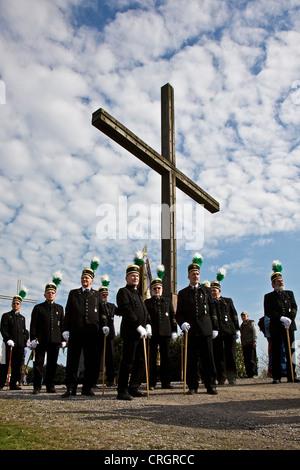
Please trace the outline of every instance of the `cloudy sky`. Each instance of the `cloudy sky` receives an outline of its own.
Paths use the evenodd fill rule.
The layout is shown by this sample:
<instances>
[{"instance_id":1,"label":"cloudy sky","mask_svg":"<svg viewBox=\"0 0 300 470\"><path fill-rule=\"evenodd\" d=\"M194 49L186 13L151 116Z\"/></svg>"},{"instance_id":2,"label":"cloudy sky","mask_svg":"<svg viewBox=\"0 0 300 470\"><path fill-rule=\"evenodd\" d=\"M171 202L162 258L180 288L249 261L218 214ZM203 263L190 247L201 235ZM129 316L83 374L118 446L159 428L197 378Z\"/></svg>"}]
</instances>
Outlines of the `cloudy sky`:
<instances>
[{"instance_id":1,"label":"cloudy sky","mask_svg":"<svg viewBox=\"0 0 300 470\"><path fill-rule=\"evenodd\" d=\"M94 0L0 0L0 86L1 140L0 183L1 187L0 218L1 294L15 295L18 278L28 288L28 297L42 302L44 285L51 280L53 271L61 270L64 276L56 300L65 306L68 290L80 286L80 273L94 255L100 257L100 265L96 273L95 287L99 287L101 274L110 275L110 300L114 302L117 290L123 285L126 266L132 263L135 252L147 245L152 272L161 261L158 219L156 215L161 201L160 176L91 125L92 113L102 107L159 153L161 149L160 95L162 86L169 82L175 89L176 166L220 203L220 212L210 215L177 189L178 267L178 290L187 285L187 267L196 251L203 255L201 280L213 280L219 267L226 267L227 274L222 284L222 295L232 297L239 315L245 309L256 322L263 313L263 295L270 290L271 263L276 258L282 262L286 288L293 290L299 304L300 154L300 5L298 0ZM28 328L32 305L23 303ZM10 310L9 301L0 300L2 312ZM260 332L260 349L266 352L266 343Z\"/></svg>"}]
</instances>

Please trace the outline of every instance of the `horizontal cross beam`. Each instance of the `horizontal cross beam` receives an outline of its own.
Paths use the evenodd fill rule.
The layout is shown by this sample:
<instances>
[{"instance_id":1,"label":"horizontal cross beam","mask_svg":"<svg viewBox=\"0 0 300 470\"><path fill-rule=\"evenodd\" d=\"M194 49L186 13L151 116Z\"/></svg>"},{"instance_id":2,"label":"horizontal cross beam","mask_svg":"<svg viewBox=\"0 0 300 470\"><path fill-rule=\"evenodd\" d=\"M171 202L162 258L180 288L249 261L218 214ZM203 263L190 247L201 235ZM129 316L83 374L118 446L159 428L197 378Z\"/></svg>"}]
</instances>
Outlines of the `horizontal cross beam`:
<instances>
[{"instance_id":1,"label":"horizontal cross beam","mask_svg":"<svg viewBox=\"0 0 300 470\"><path fill-rule=\"evenodd\" d=\"M197 185L180 171L169 161L149 146L102 108L92 114L92 124L98 129L131 153L161 175L167 172L173 172L175 175L177 187L196 202L204 205L205 209L212 213L219 211L219 203Z\"/></svg>"}]
</instances>

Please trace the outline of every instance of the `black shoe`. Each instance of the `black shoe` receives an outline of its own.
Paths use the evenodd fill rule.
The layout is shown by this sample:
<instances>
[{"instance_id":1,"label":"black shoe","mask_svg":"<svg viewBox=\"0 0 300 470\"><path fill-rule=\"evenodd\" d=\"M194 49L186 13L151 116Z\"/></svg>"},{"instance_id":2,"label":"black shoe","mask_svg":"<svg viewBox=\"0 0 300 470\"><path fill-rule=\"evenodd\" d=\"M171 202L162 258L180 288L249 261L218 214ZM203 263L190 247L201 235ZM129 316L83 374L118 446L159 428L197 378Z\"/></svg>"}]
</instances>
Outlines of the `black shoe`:
<instances>
[{"instance_id":1,"label":"black shoe","mask_svg":"<svg viewBox=\"0 0 300 470\"><path fill-rule=\"evenodd\" d=\"M35 395L39 394L41 390L40 388L34 388L33 393Z\"/></svg>"},{"instance_id":2,"label":"black shoe","mask_svg":"<svg viewBox=\"0 0 300 470\"><path fill-rule=\"evenodd\" d=\"M47 393L56 393L55 387L53 386L49 387L46 388Z\"/></svg>"},{"instance_id":3,"label":"black shoe","mask_svg":"<svg viewBox=\"0 0 300 470\"><path fill-rule=\"evenodd\" d=\"M107 382L106 385L108 387L113 387L115 385L114 382Z\"/></svg>"},{"instance_id":4,"label":"black shoe","mask_svg":"<svg viewBox=\"0 0 300 470\"><path fill-rule=\"evenodd\" d=\"M68 388L67 388L66 392L64 392L61 396L61 398L70 398L72 396L76 396L76 389Z\"/></svg>"},{"instance_id":5,"label":"black shoe","mask_svg":"<svg viewBox=\"0 0 300 470\"><path fill-rule=\"evenodd\" d=\"M14 386L10 386L10 390L22 390L22 388L18 385L12 385Z\"/></svg>"},{"instance_id":6,"label":"black shoe","mask_svg":"<svg viewBox=\"0 0 300 470\"><path fill-rule=\"evenodd\" d=\"M82 389L82 390L81 394L87 396L95 396L95 393L90 389Z\"/></svg>"},{"instance_id":7,"label":"black shoe","mask_svg":"<svg viewBox=\"0 0 300 470\"><path fill-rule=\"evenodd\" d=\"M144 397L145 395L145 394L136 389L129 389L128 391L129 395L131 395L133 397Z\"/></svg>"},{"instance_id":8,"label":"black shoe","mask_svg":"<svg viewBox=\"0 0 300 470\"><path fill-rule=\"evenodd\" d=\"M273 379L272 384L277 384L281 383L281 379Z\"/></svg>"},{"instance_id":9,"label":"black shoe","mask_svg":"<svg viewBox=\"0 0 300 470\"><path fill-rule=\"evenodd\" d=\"M189 389L187 393L189 395L193 395L197 393L197 390L193 389Z\"/></svg>"},{"instance_id":10,"label":"black shoe","mask_svg":"<svg viewBox=\"0 0 300 470\"><path fill-rule=\"evenodd\" d=\"M165 384L167 385L162 385L161 388L164 389L173 389L174 387L170 384Z\"/></svg>"},{"instance_id":11,"label":"black shoe","mask_svg":"<svg viewBox=\"0 0 300 470\"><path fill-rule=\"evenodd\" d=\"M127 392L119 392L117 395L117 399L120 400L128 400L128 401L132 400L132 396Z\"/></svg>"},{"instance_id":12,"label":"black shoe","mask_svg":"<svg viewBox=\"0 0 300 470\"><path fill-rule=\"evenodd\" d=\"M210 386L207 390L207 393L213 395L217 395L218 393L216 389L217 388L211 387Z\"/></svg>"}]
</instances>

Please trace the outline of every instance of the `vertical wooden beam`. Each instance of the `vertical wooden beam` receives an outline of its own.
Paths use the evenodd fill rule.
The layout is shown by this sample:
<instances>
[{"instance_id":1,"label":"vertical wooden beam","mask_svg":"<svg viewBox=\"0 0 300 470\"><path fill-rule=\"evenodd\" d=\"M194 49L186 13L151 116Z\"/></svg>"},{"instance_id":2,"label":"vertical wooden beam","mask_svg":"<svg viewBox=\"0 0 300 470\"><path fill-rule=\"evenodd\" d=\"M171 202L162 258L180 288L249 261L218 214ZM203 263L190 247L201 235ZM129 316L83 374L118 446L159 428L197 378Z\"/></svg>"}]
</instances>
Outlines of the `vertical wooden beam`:
<instances>
[{"instance_id":1,"label":"vertical wooden beam","mask_svg":"<svg viewBox=\"0 0 300 470\"><path fill-rule=\"evenodd\" d=\"M162 238L161 242L162 256L162 262L165 267L165 275L163 281L164 294L168 296L173 294L177 294L177 254L176 231L176 175L170 171L162 175L161 192L162 209L161 220L161 224ZM176 168L175 159L175 127L174 104L174 90L168 83L161 88L161 150L162 156L166 158Z\"/></svg>"}]
</instances>

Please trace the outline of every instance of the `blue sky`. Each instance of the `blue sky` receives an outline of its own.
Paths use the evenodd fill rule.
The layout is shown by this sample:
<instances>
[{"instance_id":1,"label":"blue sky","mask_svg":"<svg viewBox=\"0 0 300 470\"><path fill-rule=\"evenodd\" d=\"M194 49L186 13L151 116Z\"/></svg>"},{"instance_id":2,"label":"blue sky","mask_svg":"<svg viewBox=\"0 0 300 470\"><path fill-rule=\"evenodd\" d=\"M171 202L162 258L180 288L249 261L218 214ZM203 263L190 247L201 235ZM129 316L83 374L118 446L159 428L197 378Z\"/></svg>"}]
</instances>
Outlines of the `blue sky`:
<instances>
[{"instance_id":1,"label":"blue sky","mask_svg":"<svg viewBox=\"0 0 300 470\"><path fill-rule=\"evenodd\" d=\"M100 266L96 274L95 287L99 287L101 274L110 274L110 300L114 302L118 288L124 285L125 267L132 262L135 251L140 250L147 244L152 270L160 263L160 241L151 232L160 233L156 218L150 218L151 209L160 205L160 177L91 125L92 113L102 107L153 148L160 153L160 94L162 85L169 83L175 88L176 166L219 202L221 210L217 213L197 212L198 245L190 249L187 238L195 235L190 221L183 222L178 212L178 225L184 233L178 244L178 290L187 285L187 268L196 250L204 257L200 280L213 280L219 268L225 266L227 274L222 284L222 295L232 297L239 315L245 309L256 322L263 313L263 295L270 290L271 263L276 258L282 262L286 288L293 290L299 304L300 155L299 151L300 105L300 7L298 1L154 0L135 1L125 0L96 1L64 0L0 0L1 105L0 174L1 291L6 295L14 295L19 278L28 289L28 297L42 301L44 287L58 268L64 273L56 301L65 305L69 289L79 286L81 271L95 255L100 257ZM120 238L121 227L117 224L114 238L99 236L97 229L105 222L101 213L105 203L111 208L109 225L120 211L120 198L127 201L128 237ZM178 208L191 207L195 215L199 208L178 190L177 195ZM32 305L24 302L23 309L29 327ZM266 355L266 342L260 332L259 351ZM9 310L9 302L0 299L1 312Z\"/></svg>"}]
</instances>

